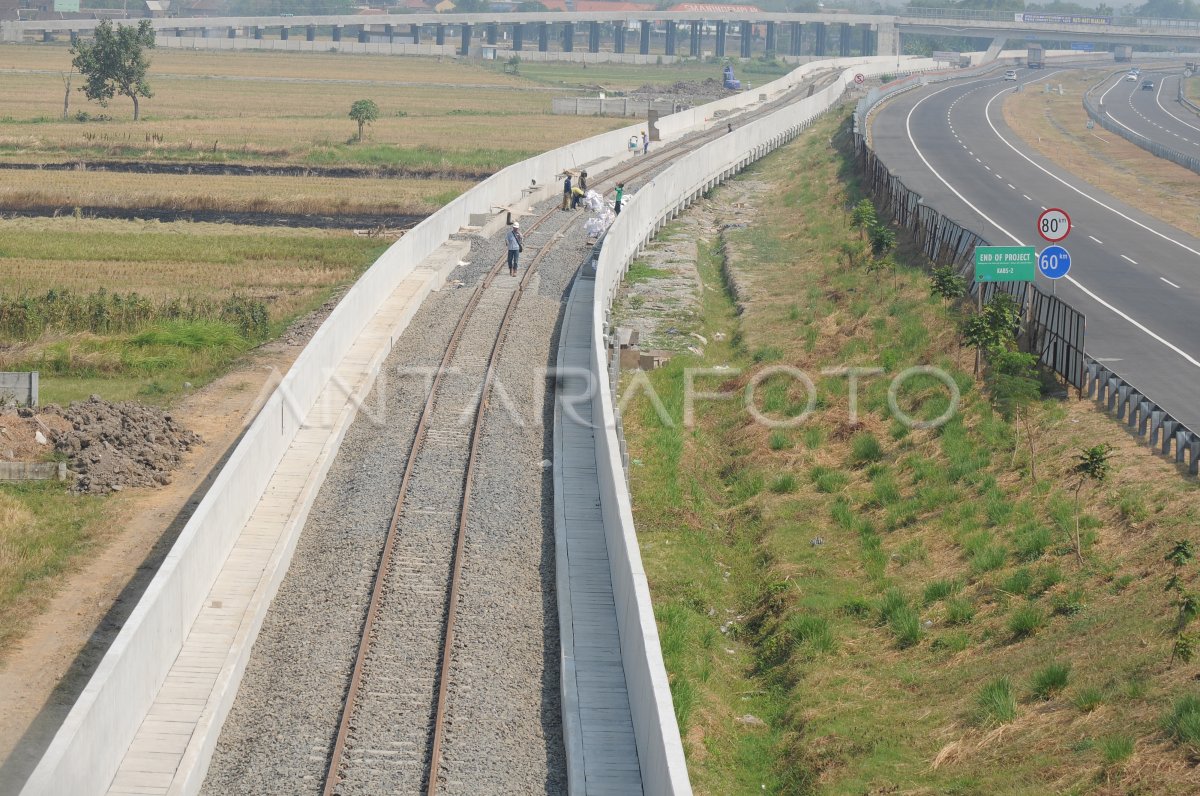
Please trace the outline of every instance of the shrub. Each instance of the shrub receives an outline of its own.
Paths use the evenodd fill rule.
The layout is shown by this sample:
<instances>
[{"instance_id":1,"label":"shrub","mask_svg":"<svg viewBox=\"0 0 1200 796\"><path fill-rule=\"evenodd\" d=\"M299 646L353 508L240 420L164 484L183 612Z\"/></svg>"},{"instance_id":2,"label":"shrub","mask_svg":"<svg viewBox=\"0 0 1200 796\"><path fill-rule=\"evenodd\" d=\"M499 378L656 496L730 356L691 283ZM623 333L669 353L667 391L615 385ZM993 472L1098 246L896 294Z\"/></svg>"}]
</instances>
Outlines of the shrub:
<instances>
[{"instance_id":1,"label":"shrub","mask_svg":"<svg viewBox=\"0 0 1200 796\"><path fill-rule=\"evenodd\" d=\"M1022 639L1033 635L1045 625L1046 619L1044 612L1037 605L1026 604L1018 607L1010 616L1008 622L1008 627L1015 639Z\"/></svg>"},{"instance_id":2,"label":"shrub","mask_svg":"<svg viewBox=\"0 0 1200 796\"><path fill-rule=\"evenodd\" d=\"M812 469L812 479L818 491L824 493L833 493L841 490L848 482L848 477L844 473L821 466L814 466Z\"/></svg>"},{"instance_id":3,"label":"shrub","mask_svg":"<svg viewBox=\"0 0 1200 796\"><path fill-rule=\"evenodd\" d=\"M1012 720L1016 717L1017 704L1011 682L1008 677L1000 677L986 684L981 690L977 698L980 723L985 725L993 725L1002 724Z\"/></svg>"},{"instance_id":4,"label":"shrub","mask_svg":"<svg viewBox=\"0 0 1200 796\"><path fill-rule=\"evenodd\" d=\"M772 432L769 438L769 446L771 450L776 451L792 448L792 443L788 436L781 431L777 430Z\"/></svg>"},{"instance_id":5,"label":"shrub","mask_svg":"<svg viewBox=\"0 0 1200 796\"><path fill-rule=\"evenodd\" d=\"M1200 751L1200 695L1190 694L1175 701L1171 712L1164 720L1164 728L1168 735L1179 745L1189 747L1193 752Z\"/></svg>"},{"instance_id":6,"label":"shrub","mask_svg":"<svg viewBox=\"0 0 1200 796\"><path fill-rule=\"evenodd\" d=\"M867 432L862 432L854 436L851 442L851 463L856 467L878 461L883 458L883 449L879 441L874 435Z\"/></svg>"},{"instance_id":7,"label":"shrub","mask_svg":"<svg viewBox=\"0 0 1200 796\"><path fill-rule=\"evenodd\" d=\"M1084 592L1081 586L1069 591L1056 594L1051 597L1051 607L1054 613L1058 615L1072 616L1081 612L1084 607Z\"/></svg>"},{"instance_id":8,"label":"shrub","mask_svg":"<svg viewBox=\"0 0 1200 796\"><path fill-rule=\"evenodd\" d=\"M903 609L908 607L907 601L902 592L897 588L893 587L886 590L882 596L878 605L879 621L882 625L889 623L893 615Z\"/></svg>"},{"instance_id":9,"label":"shrub","mask_svg":"<svg viewBox=\"0 0 1200 796\"><path fill-rule=\"evenodd\" d=\"M896 638L898 646L905 648L913 646L919 643L921 632L920 618L917 612L909 606L905 605L892 612L889 618L889 627Z\"/></svg>"},{"instance_id":10,"label":"shrub","mask_svg":"<svg viewBox=\"0 0 1200 796\"><path fill-rule=\"evenodd\" d=\"M956 631L954 632L947 632L935 640L931 646L935 649L943 650L953 653L958 653L968 648L971 642L971 638L969 634L965 632Z\"/></svg>"},{"instance_id":11,"label":"shrub","mask_svg":"<svg viewBox=\"0 0 1200 796\"><path fill-rule=\"evenodd\" d=\"M797 645L805 645L814 653L826 653L834 651L836 645L831 627L827 619L823 617L809 614L799 614L791 617L787 624L788 630Z\"/></svg>"},{"instance_id":12,"label":"shrub","mask_svg":"<svg viewBox=\"0 0 1200 796\"><path fill-rule=\"evenodd\" d=\"M1123 734L1118 734L1104 739L1101 744L1104 760L1107 765L1114 765L1123 761L1133 754L1135 743L1133 737Z\"/></svg>"},{"instance_id":13,"label":"shrub","mask_svg":"<svg viewBox=\"0 0 1200 796\"><path fill-rule=\"evenodd\" d=\"M871 607L869 602L865 599L859 596L855 596L848 599L842 606L841 611L847 615L862 618L868 616L871 612Z\"/></svg>"},{"instance_id":14,"label":"shrub","mask_svg":"<svg viewBox=\"0 0 1200 796\"><path fill-rule=\"evenodd\" d=\"M1000 585L1001 590L1013 595L1024 595L1030 592L1033 586L1034 580L1033 576L1029 569L1022 567L1009 575Z\"/></svg>"},{"instance_id":15,"label":"shrub","mask_svg":"<svg viewBox=\"0 0 1200 796\"><path fill-rule=\"evenodd\" d=\"M1070 665L1063 663L1052 663L1036 671L1032 677L1031 684L1033 696L1038 699L1047 700L1065 687L1069 679Z\"/></svg>"},{"instance_id":16,"label":"shrub","mask_svg":"<svg viewBox=\"0 0 1200 796\"><path fill-rule=\"evenodd\" d=\"M771 483L770 488L773 493L780 494L790 493L795 491L797 487L797 482L795 476L789 473L785 473L776 477Z\"/></svg>"},{"instance_id":17,"label":"shrub","mask_svg":"<svg viewBox=\"0 0 1200 796\"><path fill-rule=\"evenodd\" d=\"M1084 712L1090 712L1096 709L1104 700L1104 695L1102 691L1095 687L1085 687L1078 691L1072 701L1075 707Z\"/></svg>"},{"instance_id":18,"label":"shrub","mask_svg":"<svg viewBox=\"0 0 1200 796\"><path fill-rule=\"evenodd\" d=\"M927 584L924 590L924 603L929 604L940 601L957 593L962 586L957 580L943 579L938 579Z\"/></svg>"},{"instance_id":19,"label":"shrub","mask_svg":"<svg viewBox=\"0 0 1200 796\"><path fill-rule=\"evenodd\" d=\"M972 602L967 597L954 597L946 601L947 623L953 625L963 625L968 624L973 620L975 612Z\"/></svg>"},{"instance_id":20,"label":"shrub","mask_svg":"<svg viewBox=\"0 0 1200 796\"><path fill-rule=\"evenodd\" d=\"M1016 556L1023 561L1032 561L1041 557L1054 541L1054 537L1049 528L1043 525L1028 525L1017 529L1013 542L1016 552Z\"/></svg>"},{"instance_id":21,"label":"shrub","mask_svg":"<svg viewBox=\"0 0 1200 796\"><path fill-rule=\"evenodd\" d=\"M971 567L973 572L978 575L1001 568L1007 559L1007 550L1001 545L996 544L985 546L977 550L971 557Z\"/></svg>"}]
</instances>

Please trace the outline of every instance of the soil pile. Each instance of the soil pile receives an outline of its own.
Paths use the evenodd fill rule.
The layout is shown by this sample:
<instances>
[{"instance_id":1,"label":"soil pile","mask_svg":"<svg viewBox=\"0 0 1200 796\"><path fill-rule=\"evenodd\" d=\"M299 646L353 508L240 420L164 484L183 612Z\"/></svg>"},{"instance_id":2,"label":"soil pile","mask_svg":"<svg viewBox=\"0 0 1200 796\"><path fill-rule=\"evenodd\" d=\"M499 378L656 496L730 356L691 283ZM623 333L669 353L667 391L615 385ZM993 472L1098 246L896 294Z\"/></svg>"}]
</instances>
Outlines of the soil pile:
<instances>
[{"instance_id":1,"label":"soil pile","mask_svg":"<svg viewBox=\"0 0 1200 796\"><path fill-rule=\"evenodd\" d=\"M54 450L53 439L59 434L64 433L73 426L67 419L59 416L40 416L27 411L0 413L0 461L12 461L31 462L47 460Z\"/></svg>"},{"instance_id":2,"label":"soil pile","mask_svg":"<svg viewBox=\"0 0 1200 796\"><path fill-rule=\"evenodd\" d=\"M45 407L38 413L42 421L53 428L64 420L70 425L52 436L55 449L67 457L68 467L76 476L74 491L103 494L128 487L165 485L171 482L171 472L180 465L183 454L202 442L199 436L177 424L170 415L159 409L131 402L111 403L92 395L88 400L73 403L65 410L53 405ZM23 410L21 415L34 416L32 410Z\"/></svg>"},{"instance_id":3,"label":"soil pile","mask_svg":"<svg viewBox=\"0 0 1200 796\"><path fill-rule=\"evenodd\" d=\"M642 97L670 97L683 100L703 97L708 98L717 98L739 93L725 88L721 79L709 78L702 81L680 81L670 85L661 85L647 84L631 92L631 96Z\"/></svg>"}]
</instances>

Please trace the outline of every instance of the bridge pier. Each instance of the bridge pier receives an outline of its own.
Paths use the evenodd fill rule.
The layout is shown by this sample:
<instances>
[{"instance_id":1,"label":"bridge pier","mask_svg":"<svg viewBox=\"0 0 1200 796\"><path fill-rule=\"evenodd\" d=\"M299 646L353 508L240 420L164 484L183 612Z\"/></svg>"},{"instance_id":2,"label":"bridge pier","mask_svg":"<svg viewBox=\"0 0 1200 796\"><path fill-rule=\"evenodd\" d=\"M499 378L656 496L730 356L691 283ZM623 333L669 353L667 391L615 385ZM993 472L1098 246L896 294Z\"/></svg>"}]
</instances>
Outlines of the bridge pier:
<instances>
[{"instance_id":1,"label":"bridge pier","mask_svg":"<svg viewBox=\"0 0 1200 796\"><path fill-rule=\"evenodd\" d=\"M286 41L289 39L290 31L289 27L285 26L281 26L280 31L280 41ZM313 31L313 35L315 35L315 30L310 27Z\"/></svg>"},{"instance_id":2,"label":"bridge pier","mask_svg":"<svg viewBox=\"0 0 1200 796\"><path fill-rule=\"evenodd\" d=\"M724 57L725 53L726 37L726 24L723 20L716 23L716 32L715 55L719 58Z\"/></svg>"},{"instance_id":3,"label":"bridge pier","mask_svg":"<svg viewBox=\"0 0 1200 796\"><path fill-rule=\"evenodd\" d=\"M861 25L861 55L866 56L875 55L874 46L874 37L871 25Z\"/></svg>"},{"instance_id":4,"label":"bridge pier","mask_svg":"<svg viewBox=\"0 0 1200 796\"><path fill-rule=\"evenodd\" d=\"M562 36L562 48L563 52L573 52L574 40L574 23L570 22L566 22L563 27Z\"/></svg>"},{"instance_id":5,"label":"bridge pier","mask_svg":"<svg viewBox=\"0 0 1200 796\"><path fill-rule=\"evenodd\" d=\"M814 56L822 57L826 55L827 32L828 26L823 23L816 23L815 30Z\"/></svg>"},{"instance_id":6,"label":"bridge pier","mask_svg":"<svg viewBox=\"0 0 1200 796\"><path fill-rule=\"evenodd\" d=\"M589 24L589 40L588 44L590 53L598 53L600 50L600 32L601 23L597 21L591 21Z\"/></svg>"},{"instance_id":7,"label":"bridge pier","mask_svg":"<svg viewBox=\"0 0 1200 796\"><path fill-rule=\"evenodd\" d=\"M311 42L315 41L317 29L316 25L308 25L306 28L306 41ZM281 38L287 39L286 34Z\"/></svg>"},{"instance_id":8,"label":"bridge pier","mask_svg":"<svg viewBox=\"0 0 1200 796\"><path fill-rule=\"evenodd\" d=\"M262 40L263 36L263 31L261 26L253 26L253 38L256 40Z\"/></svg>"},{"instance_id":9,"label":"bridge pier","mask_svg":"<svg viewBox=\"0 0 1200 796\"><path fill-rule=\"evenodd\" d=\"M701 52L703 21L699 20L695 20L690 23L691 27L690 34L690 57L699 57Z\"/></svg>"},{"instance_id":10,"label":"bridge pier","mask_svg":"<svg viewBox=\"0 0 1200 796\"><path fill-rule=\"evenodd\" d=\"M485 29L486 43L490 45L496 45L498 38L498 31L499 25L496 23L488 23Z\"/></svg>"},{"instance_id":11,"label":"bridge pier","mask_svg":"<svg viewBox=\"0 0 1200 796\"><path fill-rule=\"evenodd\" d=\"M876 25L875 46L876 55L899 55L900 51L899 47L900 43L899 39L898 30L894 24L882 24Z\"/></svg>"},{"instance_id":12,"label":"bridge pier","mask_svg":"<svg viewBox=\"0 0 1200 796\"><path fill-rule=\"evenodd\" d=\"M421 44L421 26L418 24L412 24L410 27L410 34L414 44Z\"/></svg>"},{"instance_id":13,"label":"bridge pier","mask_svg":"<svg viewBox=\"0 0 1200 796\"><path fill-rule=\"evenodd\" d=\"M544 22L538 22L538 51L543 52L548 52L549 30L549 24Z\"/></svg>"},{"instance_id":14,"label":"bridge pier","mask_svg":"<svg viewBox=\"0 0 1200 796\"><path fill-rule=\"evenodd\" d=\"M471 25L463 22L460 26L460 55L465 56L469 55L472 35Z\"/></svg>"},{"instance_id":15,"label":"bridge pier","mask_svg":"<svg viewBox=\"0 0 1200 796\"><path fill-rule=\"evenodd\" d=\"M650 51L651 23L648 19L640 22L640 36L639 53L642 55L648 55Z\"/></svg>"},{"instance_id":16,"label":"bridge pier","mask_svg":"<svg viewBox=\"0 0 1200 796\"><path fill-rule=\"evenodd\" d=\"M523 35L524 27L522 23L515 23L512 27L512 42L514 52L520 52L523 48Z\"/></svg>"},{"instance_id":17,"label":"bridge pier","mask_svg":"<svg viewBox=\"0 0 1200 796\"><path fill-rule=\"evenodd\" d=\"M773 57L777 50L777 26L775 22L768 22L766 25L766 37L765 44L766 54L768 58Z\"/></svg>"},{"instance_id":18,"label":"bridge pier","mask_svg":"<svg viewBox=\"0 0 1200 796\"><path fill-rule=\"evenodd\" d=\"M740 54L742 58L747 59L751 57L751 49L753 33L753 27L750 21L742 21L740 24Z\"/></svg>"},{"instance_id":19,"label":"bridge pier","mask_svg":"<svg viewBox=\"0 0 1200 796\"><path fill-rule=\"evenodd\" d=\"M441 23L435 23L435 43L439 46L444 46L445 42L445 24Z\"/></svg>"},{"instance_id":20,"label":"bridge pier","mask_svg":"<svg viewBox=\"0 0 1200 796\"><path fill-rule=\"evenodd\" d=\"M359 31L358 40L359 43L369 43L371 36L369 28L367 25L362 25Z\"/></svg>"},{"instance_id":21,"label":"bridge pier","mask_svg":"<svg viewBox=\"0 0 1200 796\"><path fill-rule=\"evenodd\" d=\"M852 51L851 47L852 43L852 25L841 22L839 33L839 53L842 57L846 57L850 56Z\"/></svg>"},{"instance_id":22,"label":"bridge pier","mask_svg":"<svg viewBox=\"0 0 1200 796\"><path fill-rule=\"evenodd\" d=\"M239 28L230 26L228 29L227 34L227 38L232 39L237 39L238 35Z\"/></svg>"},{"instance_id":23,"label":"bridge pier","mask_svg":"<svg viewBox=\"0 0 1200 796\"><path fill-rule=\"evenodd\" d=\"M676 23L673 21L668 21L664 23L665 25L665 54L673 57L676 53Z\"/></svg>"},{"instance_id":24,"label":"bridge pier","mask_svg":"<svg viewBox=\"0 0 1200 796\"><path fill-rule=\"evenodd\" d=\"M795 22L788 23L790 27L789 34L789 55L798 57L801 53L801 49L803 29L803 23Z\"/></svg>"},{"instance_id":25,"label":"bridge pier","mask_svg":"<svg viewBox=\"0 0 1200 796\"><path fill-rule=\"evenodd\" d=\"M614 52L618 54L624 54L626 51L626 25L624 21L619 21L614 23Z\"/></svg>"}]
</instances>

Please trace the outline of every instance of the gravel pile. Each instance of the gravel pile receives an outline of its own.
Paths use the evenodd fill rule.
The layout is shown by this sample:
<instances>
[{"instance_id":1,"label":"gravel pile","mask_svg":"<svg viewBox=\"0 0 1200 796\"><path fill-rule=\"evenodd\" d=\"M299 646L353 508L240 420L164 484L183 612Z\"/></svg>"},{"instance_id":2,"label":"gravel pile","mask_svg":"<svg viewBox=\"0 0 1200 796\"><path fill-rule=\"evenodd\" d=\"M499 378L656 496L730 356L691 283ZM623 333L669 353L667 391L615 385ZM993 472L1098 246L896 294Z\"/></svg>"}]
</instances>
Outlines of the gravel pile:
<instances>
[{"instance_id":1,"label":"gravel pile","mask_svg":"<svg viewBox=\"0 0 1200 796\"><path fill-rule=\"evenodd\" d=\"M725 89L722 79L708 78L702 81L680 81L670 85L664 85L646 84L631 92L631 96L642 98L660 98L667 97L679 99L700 99L708 101L739 93L735 90Z\"/></svg>"},{"instance_id":2,"label":"gravel pile","mask_svg":"<svg viewBox=\"0 0 1200 796\"><path fill-rule=\"evenodd\" d=\"M37 410L23 409L18 412L20 418L37 418L57 452L66 456L68 468L76 477L73 491L99 494L119 491L127 487L149 487L169 484L172 479L171 474L181 463L183 454L202 442L199 436L176 423L172 416L159 409L132 402L110 403L94 395L85 401L73 402L66 410L52 404Z\"/></svg>"}]
</instances>

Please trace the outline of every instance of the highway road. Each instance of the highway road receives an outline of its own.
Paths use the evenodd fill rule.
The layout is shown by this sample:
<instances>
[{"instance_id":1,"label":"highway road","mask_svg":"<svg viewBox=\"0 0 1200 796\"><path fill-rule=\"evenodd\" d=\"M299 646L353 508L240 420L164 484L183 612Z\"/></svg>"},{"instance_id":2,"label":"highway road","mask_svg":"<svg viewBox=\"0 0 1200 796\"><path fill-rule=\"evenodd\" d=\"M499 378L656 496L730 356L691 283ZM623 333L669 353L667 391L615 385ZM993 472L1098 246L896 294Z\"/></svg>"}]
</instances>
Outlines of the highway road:
<instances>
[{"instance_id":1,"label":"highway road","mask_svg":"<svg viewBox=\"0 0 1200 796\"><path fill-rule=\"evenodd\" d=\"M1177 101L1182 65L1170 71L1146 70L1135 80L1130 80L1123 74L1109 79L1092 93L1094 98L1101 102L1111 118L1128 129L1185 154L1200 156L1200 117ZM1153 89L1144 89L1142 84L1147 81L1153 83Z\"/></svg>"},{"instance_id":2,"label":"highway road","mask_svg":"<svg viewBox=\"0 0 1200 796\"><path fill-rule=\"evenodd\" d=\"M1062 208L1070 215L1074 227L1064 245L1072 255L1071 273L1054 287L1058 295L1086 315L1086 350L1196 431L1200 424L1200 241L1139 210L1136 195L1111 196L1032 151L1003 122L1001 106L1016 84L1001 80L1001 71L992 76L932 85L900 94L872 116L873 148L894 174L932 206L995 245L1048 245L1037 235L1036 220L1044 208ZM1038 84L1054 78L1055 69L1019 72L1018 84ZM1039 287L1050 293L1050 281L1038 274Z\"/></svg>"}]
</instances>

